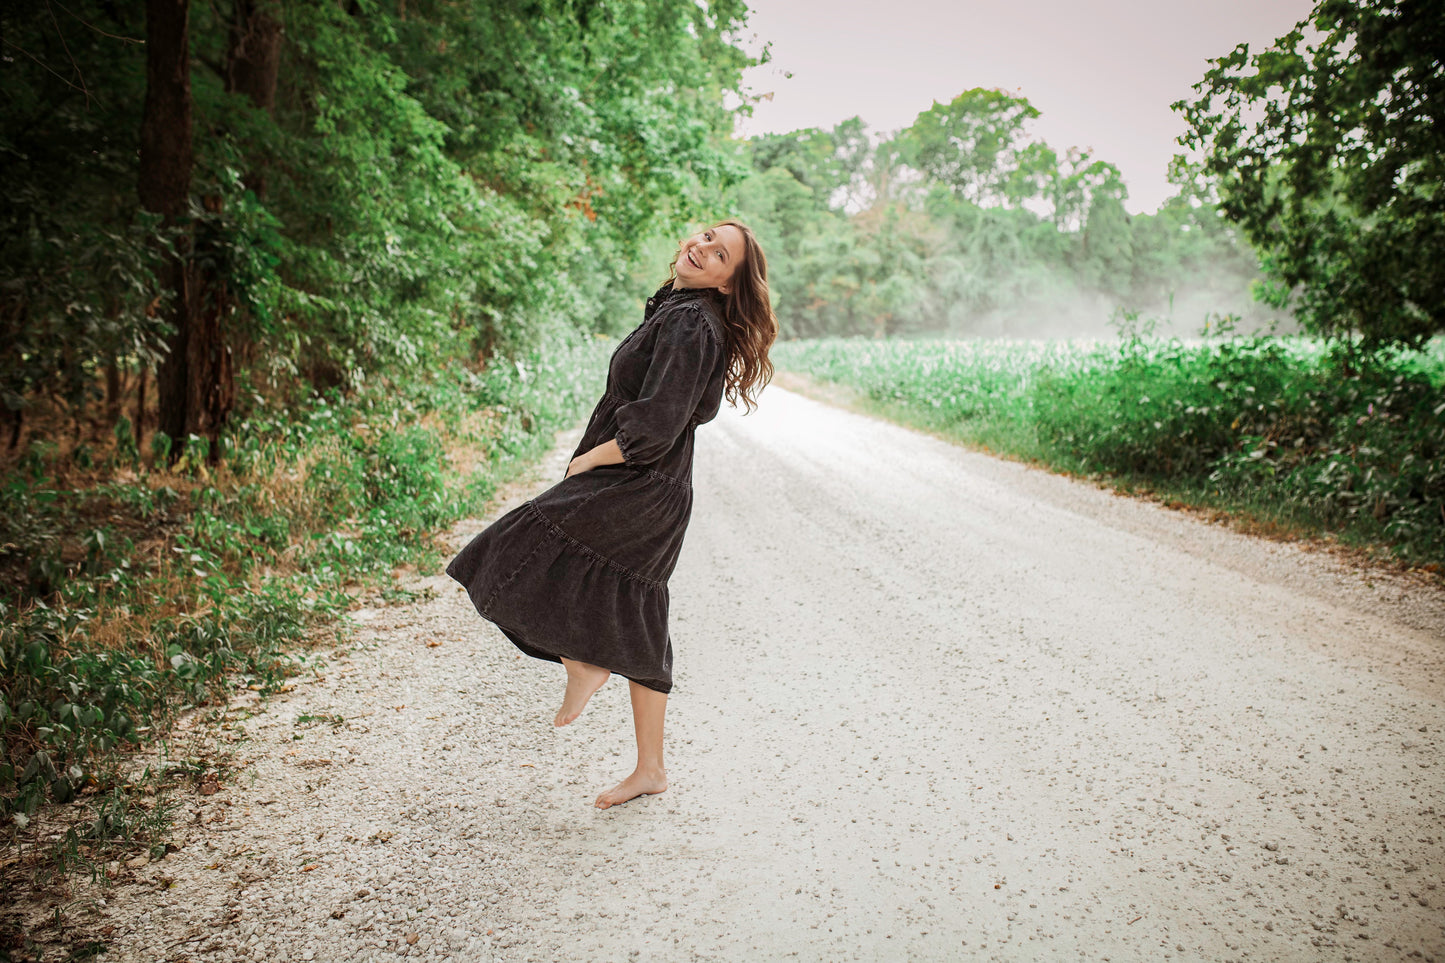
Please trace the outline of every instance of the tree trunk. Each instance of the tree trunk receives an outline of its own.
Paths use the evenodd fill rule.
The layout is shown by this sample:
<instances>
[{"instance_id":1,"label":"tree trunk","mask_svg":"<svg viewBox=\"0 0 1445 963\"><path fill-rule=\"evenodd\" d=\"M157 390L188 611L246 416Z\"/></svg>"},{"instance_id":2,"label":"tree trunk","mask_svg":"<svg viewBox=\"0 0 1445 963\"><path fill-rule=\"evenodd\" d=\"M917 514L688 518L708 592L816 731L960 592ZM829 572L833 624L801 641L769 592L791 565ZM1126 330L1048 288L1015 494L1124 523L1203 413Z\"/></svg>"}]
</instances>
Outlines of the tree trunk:
<instances>
[{"instance_id":1,"label":"tree trunk","mask_svg":"<svg viewBox=\"0 0 1445 963\"><path fill-rule=\"evenodd\" d=\"M147 84L141 129L138 194L145 209L162 214L164 227L174 227L186 212L192 168L192 104L189 71L188 0L146 0ZM179 443L172 448L172 461L178 456L195 415L189 406L191 315L185 251L180 249L168 258L163 275L173 294L170 310L174 331L168 340L168 352L157 373L159 416L158 428Z\"/></svg>"},{"instance_id":2,"label":"tree trunk","mask_svg":"<svg viewBox=\"0 0 1445 963\"><path fill-rule=\"evenodd\" d=\"M209 438L207 461L213 466L219 463L221 452L221 430L235 402L232 351L227 337L228 321L235 311L225 280L198 266L192 272L192 330L188 345L188 367L192 374L188 387L188 405L196 417L188 429ZM208 203L219 206L220 198L208 198Z\"/></svg>"},{"instance_id":3,"label":"tree trunk","mask_svg":"<svg viewBox=\"0 0 1445 963\"><path fill-rule=\"evenodd\" d=\"M146 427L146 398L148 379L148 368L142 363L139 368L137 380L137 389L133 422L135 440L138 452L144 452L143 444Z\"/></svg>"},{"instance_id":4,"label":"tree trunk","mask_svg":"<svg viewBox=\"0 0 1445 963\"><path fill-rule=\"evenodd\" d=\"M237 0L234 19L230 28L227 62L226 91L246 95L255 107L273 114L278 76L282 33L279 8L266 0Z\"/></svg>"},{"instance_id":5,"label":"tree trunk","mask_svg":"<svg viewBox=\"0 0 1445 963\"><path fill-rule=\"evenodd\" d=\"M108 360L105 368L106 388L106 401L105 422L108 428L113 428L118 420L121 407L122 382L118 360L113 354Z\"/></svg>"},{"instance_id":6,"label":"tree trunk","mask_svg":"<svg viewBox=\"0 0 1445 963\"><path fill-rule=\"evenodd\" d=\"M184 432L205 434L210 440L207 462L218 464L221 454L221 430L235 404L234 363L231 330L236 308L225 278L194 265L188 275L189 336L185 343L187 417ZM282 34L279 12L270 0L237 0L229 33L225 81L226 91L245 95L256 108L274 113ZM258 197L266 194L264 169L249 170L243 181ZM224 198L212 195L202 199L207 211L219 214ZM197 262L207 260L200 248L214 240L203 231L193 239L198 248Z\"/></svg>"},{"instance_id":7,"label":"tree trunk","mask_svg":"<svg viewBox=\"0 0 1445 963\"><path fill-rule=\"evenodd\" d=\"M271 0L236 0L233 20L230 27L225 84L227 92L241 94L247 97L253 106L274 116L283 29L278 6ZM259 197L266 196L265 167L256 167L246 173L243 183Z\"/></svg>"}]
</instances>

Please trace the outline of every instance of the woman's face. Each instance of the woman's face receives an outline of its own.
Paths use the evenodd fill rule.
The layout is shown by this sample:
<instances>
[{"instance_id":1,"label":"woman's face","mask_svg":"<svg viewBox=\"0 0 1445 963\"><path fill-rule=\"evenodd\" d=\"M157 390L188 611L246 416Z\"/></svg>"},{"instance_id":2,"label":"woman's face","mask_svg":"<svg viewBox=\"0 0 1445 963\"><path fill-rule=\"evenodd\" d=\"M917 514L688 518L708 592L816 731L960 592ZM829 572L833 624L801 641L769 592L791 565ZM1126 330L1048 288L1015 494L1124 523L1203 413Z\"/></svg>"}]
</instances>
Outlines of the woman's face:
<instances>
[{"instance_id":1,"label":"woman's face","mask_svg":"<svg viewBox=\"0 0 1445 963\"><path fill-rule=\"evenodd\" d=\"M703 231L681 242L678 256L674 265L675 287L702 288L716 288L724 294L729 293L734 272L741 263L745 253L744 238L741 230L731 225L725 225Z\"/></svg>"}]
</instances>

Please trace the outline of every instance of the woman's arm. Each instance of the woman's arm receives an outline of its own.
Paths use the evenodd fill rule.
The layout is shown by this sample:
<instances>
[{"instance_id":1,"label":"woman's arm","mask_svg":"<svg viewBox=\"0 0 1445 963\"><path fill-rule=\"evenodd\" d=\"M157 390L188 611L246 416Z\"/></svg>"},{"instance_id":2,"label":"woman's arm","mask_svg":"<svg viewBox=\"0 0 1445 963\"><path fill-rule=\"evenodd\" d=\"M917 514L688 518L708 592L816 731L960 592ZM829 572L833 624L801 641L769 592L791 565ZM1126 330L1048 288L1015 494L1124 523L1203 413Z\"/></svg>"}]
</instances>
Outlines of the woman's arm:
<instances>
[{"instance_id":1,"label":"woman's arm","mask_svg":"<svg viewBox=\"0 0 1445 963\"><path fill-rule=\"evenodd\" d=\"M615 412L615 441L625 464L644 468L666 455L686 429L713 377L719 373L724 356L724 349L701 305L694 302L674 308L664 306L653 319L656 332L646 373L634 399L619 406Z\"/></svg>"},{"instance_id":2,"label":"woman's arm","mask_svg":"<svg viewBox=\"0 0 1445 963\"><path fill-rule=\"evenodd\" d=\"M569 464L566 477L603 465L623 463L624 459L620 448L615 439L605 442L582 454L573 459Z\"/></svg>"}]
</instances>

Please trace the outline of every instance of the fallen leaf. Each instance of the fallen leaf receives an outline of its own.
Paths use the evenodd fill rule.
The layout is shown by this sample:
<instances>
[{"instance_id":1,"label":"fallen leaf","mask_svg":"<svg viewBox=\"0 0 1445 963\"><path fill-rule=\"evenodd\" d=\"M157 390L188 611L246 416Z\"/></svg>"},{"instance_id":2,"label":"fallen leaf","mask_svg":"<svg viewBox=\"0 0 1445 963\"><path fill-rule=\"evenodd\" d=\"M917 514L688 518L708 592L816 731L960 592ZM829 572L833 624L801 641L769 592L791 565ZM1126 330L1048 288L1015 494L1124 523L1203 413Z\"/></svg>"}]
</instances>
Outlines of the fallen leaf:
<instances>
[{"instance_id":1,"label":"fallen leaf","mask_svg":"<svg viewBox=\"0 0 1445 963\"><path fill-rule=\"evenodd\" d=\"M312 863L304 865L301 869L301 872L311 872L319 867L319 863Z\"/></svg>"},{"instance_id":2,"label":"fallen leaf","mask_svg":"<svg viewBox=\"0 0 1445 963\"><path fill-rule=\"evenodd\" d=\"M426 643L427 648L433 648L441 646L443 643L439 641L431 641Z\"/></svg>"}]
</instances>

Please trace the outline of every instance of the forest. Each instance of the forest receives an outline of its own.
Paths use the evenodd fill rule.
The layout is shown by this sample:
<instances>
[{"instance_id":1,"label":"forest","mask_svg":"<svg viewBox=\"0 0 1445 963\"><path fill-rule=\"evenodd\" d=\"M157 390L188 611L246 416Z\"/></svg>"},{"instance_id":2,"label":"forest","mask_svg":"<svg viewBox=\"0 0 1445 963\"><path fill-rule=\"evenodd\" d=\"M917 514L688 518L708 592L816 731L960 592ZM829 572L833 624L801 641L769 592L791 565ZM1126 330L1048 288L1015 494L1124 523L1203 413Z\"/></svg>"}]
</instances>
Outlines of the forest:
<instances>
[{"instance_id":1,"label":"forest","mask_svg":"<svg viewBox=\"0 0 1445 963\"><path fill-rule=\"evenodd\" d=\"M1177 192L1156 213L1129 215L1122 175L1107 159L1035 136L1036 105L1004 91L976 86L929 105L902 131L871 131L861 122L739 139L734 124L750 103L745 3L668 4L652 0L41 0L0 9L0 353L0 735L0 811L13 877L96 867L117 852L163 848L169 794L214 775L204 759L134 759L186 711L217 711L236 687L274 693L341 633L348 608L403 597L400 576L439 565L438 533L484 506L594 400L610 350L666 275L675 239L722 215L752 223L768 253L783 367L846 384L958 424L993 411L1005 428L964 439L1072 471L1161 483L1186 471L1218 499L1293 477L1282 497L1324 506L1305 527L1366 523L1359 537L1418 566L1445 561L1445 371L1435 339L1445 325L1445 138L1433 114L1444 101L1438 8L1411 0L1321 0L1307 21L1267 50L1222 52L1178 111L1189 128L1169 177ZM1048 382L1054 420L1036 422L1039 367L998 360L986 339L1112 338L1100 377ZM942 382L924 379L916 351L968 358ZM1173 422L1124 398L1145 371ZM1127 400L1142 429L1129 435L1116 415ZM1196 356L1179 339L1215 339Z\"/></svg>"}]
</instances>

